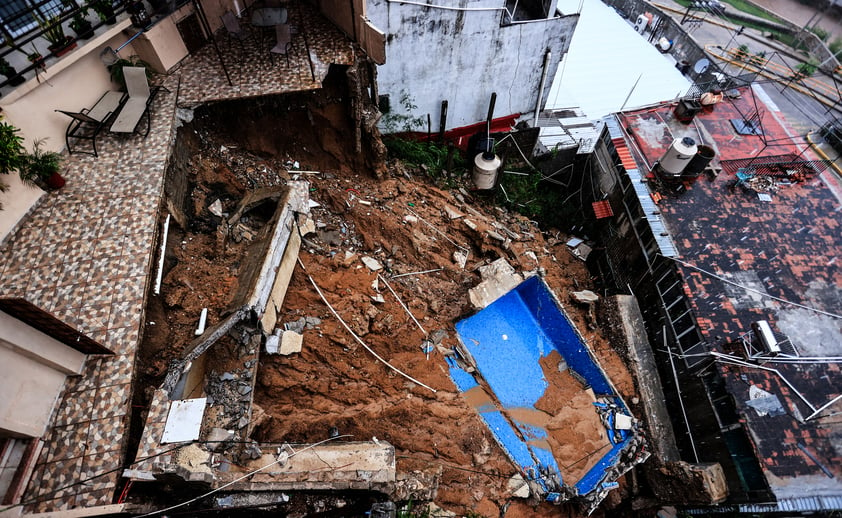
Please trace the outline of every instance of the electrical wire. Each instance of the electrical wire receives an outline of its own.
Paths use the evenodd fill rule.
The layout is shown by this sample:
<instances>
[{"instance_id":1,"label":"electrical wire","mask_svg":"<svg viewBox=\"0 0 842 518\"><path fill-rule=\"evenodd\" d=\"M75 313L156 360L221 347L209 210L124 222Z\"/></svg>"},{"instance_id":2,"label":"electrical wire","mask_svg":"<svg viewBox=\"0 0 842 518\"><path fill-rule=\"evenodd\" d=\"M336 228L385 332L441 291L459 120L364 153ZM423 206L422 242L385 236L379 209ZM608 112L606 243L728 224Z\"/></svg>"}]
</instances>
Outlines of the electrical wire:
<instances>
[{"instance_id":1,"label":"electrical wire","mask_svg":"<svg viewBox=\"0 0 842 518\"><path fill-rule=\"evenodd\" d=\"M333 437L311 444L284 457L279 456L279 458L272 462L248 473L221 486L205 493L199 496L175 505L163 509L140 515L136 518L143 518L160 514L188 505L203 499L255 474L275 465L285 461L289 458L320 445L337 439L351 437L352 435L345 434Z\"/></svg>"},{"instance_id":2,"label":"electrical wire","mask_svg":"<svg viewBox=\"0 0 842 518\"><path fill-rule=\"evenodd\" d=\"M184 443L180 445L149 456L138 459L128 465L113 469L67 485L50 491L36 498L5 507L0 508L0 514L15 508L32 504L43 502L52 499L47 497L64 490L80 485L86 484L91 481L114 473L123 471L129 467L139 464L148 460L162 456L184 447ZM223 442L232 443L232 441L194 441L194 443L207 444L214 444ZM235 442L241 444L250 444L250 442Z\"/></svg>"},{"instance_id":3,"label":"electrical wire","mask_svg":"<svg viewBox=\"0 0 842 518\"><path fill-rule=\"evenodd\" d=\"M842 315L832 313L808 306L787 300L747 286L742 285L709 271L703 269L697 266L693 265L674 257L669 257L658 254L662 257L672 260L684 266L700 272L715 278L723 282L739 288L780 302L828 316L833 318L842 319Z\"/></svg>"},{"instance_id":4,"label":"electrical wire","mask_svg":"<svg viewBox=\"0 0 842 518\"><path fill-rule=\"evenodd\" d=\"M326 298L312 277L307 272L306 268L300 258L297 258L298 263L302 268L321 299L333 315L347 331L351 334L354 339L379 361L393 371L416 384L436 393L437 390L419 381L393 366L380 356L363 341L348 325L339 315Z\"/></svg>"}]
</instances>

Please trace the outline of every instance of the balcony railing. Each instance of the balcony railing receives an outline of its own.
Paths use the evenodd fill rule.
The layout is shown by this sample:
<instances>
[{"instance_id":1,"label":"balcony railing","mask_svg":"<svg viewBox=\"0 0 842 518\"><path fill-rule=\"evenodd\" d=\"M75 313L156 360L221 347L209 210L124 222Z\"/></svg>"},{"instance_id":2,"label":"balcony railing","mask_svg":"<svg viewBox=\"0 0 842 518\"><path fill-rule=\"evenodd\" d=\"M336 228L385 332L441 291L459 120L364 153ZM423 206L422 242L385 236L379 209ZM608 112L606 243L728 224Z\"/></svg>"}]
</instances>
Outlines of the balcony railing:
<instances>
[{"instance_id":1,"label":"balcony railing","mask_svg":"<svg viewBox=\"0 0 842 518\"><path fill-rule=\"evenodd\" d=\"M90 38L99 28L116 23L116 18L127 10L122 0L116 5L111 4L115 17L100 16L90 5L92 1L86 4L76 0L4 0L0 13L0 73L2 73L0 87L17 86L46 66L47 59L60 59L67 48L50 48L50 42L44 35L55 30L54 23L60 24L63 33L68 37L68 44ZM80 35L71 28L71 22L78 19L90 22L91 30L82 30ZM40 54L41 60L36 60L32 54ZM14 68L15 74L4 64Z\"/></svg>"}]
</instances>

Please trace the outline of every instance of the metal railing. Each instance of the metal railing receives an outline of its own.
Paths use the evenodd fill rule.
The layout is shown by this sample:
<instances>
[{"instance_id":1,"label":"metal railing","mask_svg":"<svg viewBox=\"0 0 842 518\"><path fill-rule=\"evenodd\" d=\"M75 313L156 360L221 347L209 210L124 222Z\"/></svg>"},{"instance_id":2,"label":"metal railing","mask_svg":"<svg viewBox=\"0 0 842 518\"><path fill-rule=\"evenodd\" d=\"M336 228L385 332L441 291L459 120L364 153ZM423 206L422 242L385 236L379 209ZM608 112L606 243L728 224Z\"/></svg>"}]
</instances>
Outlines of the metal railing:
<instances>
[{"instance_id":1,"label":"metal railing","mask_svg":"<svg viewBox=\"0 0 842 518\"><path fill-rule=\"evenodd\" d=\"M18 71L16 76L5 78L0 84L0 88L20 84L18 78L25 77L44 69L46 59L59 58L56 54L62 50L46 52L37 49L34 43L47 41L43 35L51 29L45 24L38 24L36 16L49 21L50 26L57 16L66 34L70 35L74 33L67 25L78 13L86 9L82 3L75 0L20 0L21 5L26 4L25 8L12 12L4 17L0 11L0 34L4 40L0 44L0 59L11 61L7 57L19 52L28 57L34 53L40 54L44 60L37 62L30 61L29 65ZM95 15L92 8L86 7L89 12L85 18L91 23L93 31L110 24ZM121 1L119 5L113 7L115 18L125 12L126 8ZM78 41L78 35L72 35L73 41ZM16 31L21 33L15 37ZM33 21L26 21L27 17Z\"/></svg>"}]
</instances>

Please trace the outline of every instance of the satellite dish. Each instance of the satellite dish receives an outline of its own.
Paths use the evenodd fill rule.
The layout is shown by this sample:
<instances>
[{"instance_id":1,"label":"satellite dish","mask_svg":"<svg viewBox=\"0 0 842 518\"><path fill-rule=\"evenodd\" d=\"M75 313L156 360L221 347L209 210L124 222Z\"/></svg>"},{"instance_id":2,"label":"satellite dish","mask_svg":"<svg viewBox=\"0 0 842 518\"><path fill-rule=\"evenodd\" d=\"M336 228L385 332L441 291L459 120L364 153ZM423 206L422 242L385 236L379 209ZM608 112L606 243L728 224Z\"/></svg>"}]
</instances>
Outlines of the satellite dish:
<instances>
[{"instance_id":1,"label":"satellite dish","mask_svg":"<svg viewBox=\"0 0 842 518\"><path fill-rule=\"evenodd\" d=\"M698 74L702 74L706 72L710 66L710 61L706 58L702 58L695 63L693 67L694 72Z\"/></svg>"}]
</instances>

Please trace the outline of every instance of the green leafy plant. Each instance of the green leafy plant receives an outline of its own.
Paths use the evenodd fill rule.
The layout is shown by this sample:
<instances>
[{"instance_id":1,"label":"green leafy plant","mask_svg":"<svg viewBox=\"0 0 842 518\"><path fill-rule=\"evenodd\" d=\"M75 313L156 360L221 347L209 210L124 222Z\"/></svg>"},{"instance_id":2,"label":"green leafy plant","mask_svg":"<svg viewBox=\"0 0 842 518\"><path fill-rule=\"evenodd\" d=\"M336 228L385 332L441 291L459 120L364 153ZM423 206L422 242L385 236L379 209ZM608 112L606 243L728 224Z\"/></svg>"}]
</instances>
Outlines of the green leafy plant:
<instances>
[{"instance_id":1,"label":"green leafy plant","mask_svg":"<svg viewBox=\"0 0 842 518\"><path fill-rule=\"evenodd\" d=\"M794 77L798 79L812 76L818 68L818 63L813 60L807 62L801 63L796 67Z\"/></svg>"},{"instance_id":2,"label":"green leafy plant","mask_svg":"<svg viewBox=\"0 0 842 518\"><path fill-rule=\"evenodd\" d=\"M23 138L19 133L19 129L14 126L3 121L0 121L0 173L7 174L19 169L23 163L25 152L23 145Z\"/></svg>"},{"instance_id":3,"label":"green leafy plant","mask_svg":"<svg viewBox=\"0 0 842 518\"><path fill-rule=\"evenodd\" d=\"M85 5L96 12L102 22L107 23L113 23L113 19L115 15L112 0L91 0Z\"/></svg>"},{"instance_id":4,"label":"green leafy plant","mask_svg":"<svg viewBox=\"0 0 842 518\"><path fill-rule=\"evenodd\" d=\"M83 5L73 13L73 17L69 25L74 32L81 38L88 37L92 30L92 24L87 18L89 11L87 5Z\"/></svg>"},{"instance_id":5,"label":"green leafy plant","mask_svg":"<svg viewBox=\"0 0 842 518\"><path fill-rule=\"evenodd\" d=\"M766 51L760 51L751 57L750 63L755 66L762 67L766 62Z\"/></svg>"},{"instance_id":6,"label":"green leafy plant","mask_svg":"<svg viewBox=\"0 0 842 518\"><path fill-rule=\"evenodd\" d=\"M406 132L414 131L423 126L424 118L420 116L414 117L410 114L418 108L414 103L414 99L403 89L399 101L403 113L397 113L393 111L384 114L381 120L385 133Z\"/></svg>"},{"instance_id":7,"label":"green leafy plant","mask_svg":"<svg viewBox=\"0 0 842 518\"><path fill-rule=\"evenodd\" d=\"M808 30L814 34L821 40L824 42L827 42L829 35L828 31L822 28L817 26L813 26Z\"/></svg>"},{"instance_id":8,"label":"green leafy plant","mask_svg":"<svg viewBox=\"0 0 842 518\"><path fill-rule=\"evenodd\" d=\"M749 51L749 47L744 44L739 46L736 52L736 59L743 61L744 60L749 56L750 52Z\"/></svg>"},{"instance_id":9,"label":"green leafy plant","mask_svg":"<svg viewBox=\"0 0 842 518\"><path fill-rule=\"evenodd\" d=\"M842 55L842 38L835 38L828 46L829 50L838 58Z\"/></svg>"},{"instance_id":10,"label":"green leafy plant","mask_svg":"<svg viewBox=\"0 0 842 518\"><path fill-rule=\"evenodd\" d=\"M42 149L45 139L39 139L33 144L33 148L31 153L23 155L21 167L19 169L19 174L22 181L28 185L39 186L54 174L59 172L63 161L63 156L59 153Z\"/></svg>"},{"instance_id":11,"label":"green leafy plant","mask_svg":"<svg viewBox=\"0 0 842 518\"><path fill-rule=\"evenodd\" d=\"M4 57L0 57L0 74L8 78L13 76L17 74L16 70L11 65Z\"/></svg>"},{"instance_id":12,"label":"green leafy plant","mask_svg":"<svg viewBox=\"0 0 842 518\"><path fill-rule=\"evenodd\" d=\"M55 47L60 48L66 46L68 39L63 28L60 15L52 16L54 17L48 19L42 16L38 12L34 11L32 13L42 31L42 37L50 42L50 48Z\"/></svg>"}]
</instances>

